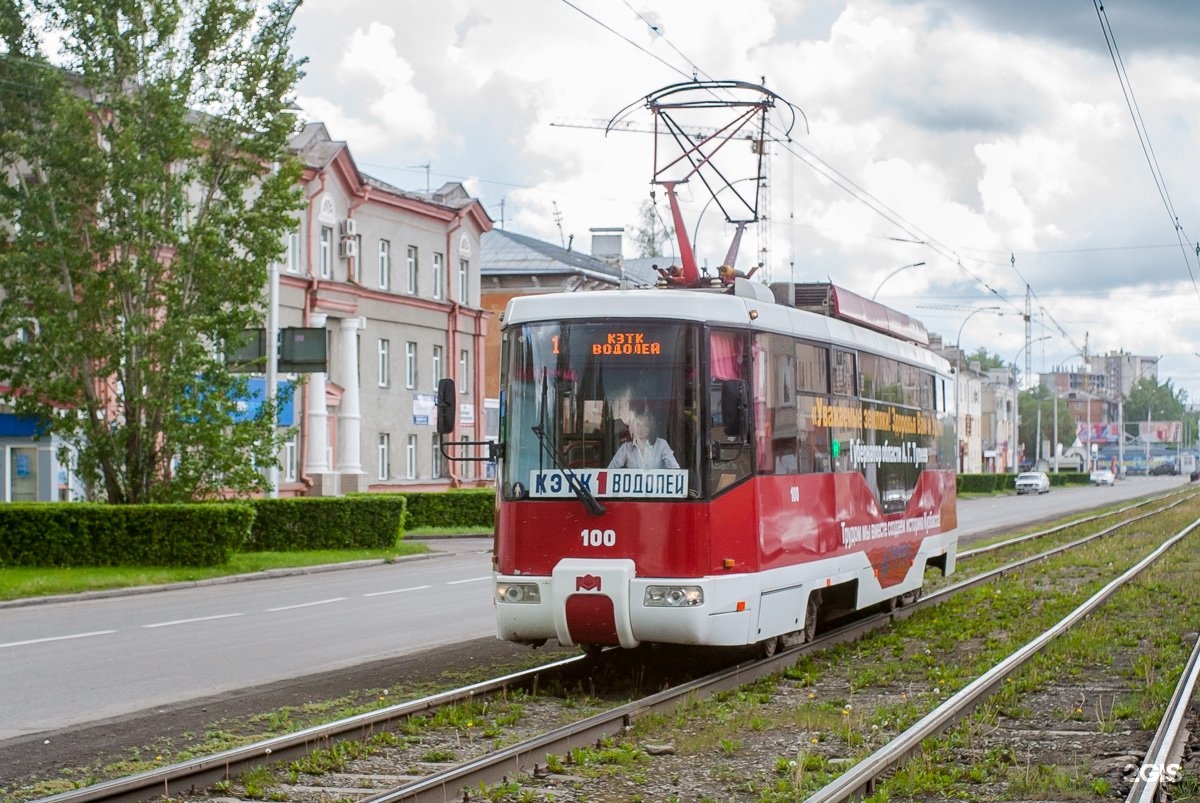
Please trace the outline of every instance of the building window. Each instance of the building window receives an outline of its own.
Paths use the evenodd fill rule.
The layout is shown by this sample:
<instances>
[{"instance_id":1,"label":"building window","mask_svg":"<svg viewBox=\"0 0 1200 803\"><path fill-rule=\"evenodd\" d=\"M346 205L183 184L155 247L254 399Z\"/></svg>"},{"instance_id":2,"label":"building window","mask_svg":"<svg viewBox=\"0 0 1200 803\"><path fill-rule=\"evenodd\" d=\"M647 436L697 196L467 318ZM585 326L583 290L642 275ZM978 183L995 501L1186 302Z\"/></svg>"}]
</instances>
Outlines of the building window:
<instances>
[{"instance_id":1,"label":"building window","mask_svg":"<svg viewBox=\"0 0 1200 803\"><path fill-rule=\"evenodd\" d=\"M390 434L386 433L379 434L378 451L378 479L382 481L388 480L390 476Z\"/></svg>"},{"instance_id":2,"label":"building window","mask_svg":"<svg viewBox=\"0 0 1200 803\"><path fill-rule=\"evenodd\" d=\"M471 391L471 368L469 351L465 350L461 350L459 360L459 381L462 395L469 395Z\"/></svg>"},{"instance_id":3,"label":"building window","mask_svg":"<svg viewBox=\"0 0 1200 803\"><path fill-rule=\"evenodd\" d=\"M406 454L406 478L412 480L417 478L417 435L409 435L407 439Z\"/></svg>"},{"instance_id":4,"label":"building window","mask_svg":"<svg viewBox=\"0 0 1200 803\"><path fill-rule=\"evenodd\" d=\"M465 259L459 261L458 274L458 298L459 302L465 305L470 305L469 294L468 276L469 262Z\"/></svg>"},{"instance_id":5,"label":"building window","mask_svg":"<svg viewBox=\"0 0 1200 803\"><path fill-rule=\"evenodd\" d=\"M301 241L299 230L289 233L287 242L286 269L288 273L299 274L301 271L301 260L300 247Z\"/></svg>"},{"instance_id":6,"label":"building window","mask_svg":"<svg viewBox=\"0 0 1200 803\"><path fill-rule=\"evenodd\" d=\"M414 295L418 293L418 249L414 246L408 246L407 251L407 294Z\"/></svg>"},{"instance_id":7,"label":"building window","mask_svg":"<svg viewBox=\"0 0 1200 803\"><path fill-rule=\"evenodd\" d=\"M333 230L331 227L323 226L320 233L320 262L319 267L321 279L328 279L332 278L332 262Z\"/></svg>"},{"instance_id":8,"label":"building window","mask_svg":"<svg viewBox=\"0 0 1200 803\"><path fill-rule=\"evenodd\" d=\"M293 436L290 440L286 441L284 445L284 458L283 462L284 476L285 481L294 482L298 479L298 445L297 436Z\"/></svg>"},{"instance_id":9,"label":"building window","mask_svg":"<svg viewBox=\"0 0 1200 803\"><path fill-rule=\"evenodd\" d=\"M443 346L433 345L432 370L433 379L432 384L435 389L438 383L443 377L442 371L443 355Z\"/></svg>"},{"instance_id":10,"label":"building window","mask_svg":"<svg viewBox=\"0 0 1200 803\"><path fill-rule=\"evenodd\" d=\"M435 432L432 436L431 473L431 478L438 479L442 476L441 436Z\"/></svg>"},{"instance_id":11,"label":"building window","mask_svg":"<svg viewBox=\"0 0 1200 803\"><path fill-rule=\"evenodd\" d=\"M388 387L390 384L390 372L389 367L390 359L390 341L386 339L380 339L378 342L378 383L379 387Z\"/></svg>"},{"instance_id":12,"label":"building window","mask_svg":"<svg viewBox=\"0 0 1200 803\"><path fill-rule=\"evenodd\" d=\"M388 240L381 239L379 243L378 266L379 264L379 288L383 290L389 290L391 286L390 243Z\"/></svg>"},{"instance_id":13,"label":"building window","mask_svg":"<svg viewBox=\"0 0 1200 803\"><path fill-rule=\"evenodd\" d=\"M473 456L473 447L469 446L469 439L467 435L462 435L460 439L461 444L459 448L461 456ZM468 461L461 464L462 474L462 479L470 480L474 478L473 462Z\"/></svg>"},{"instance_id":14,"label":"building window","mask_svg":"<svg viewBox=\"0 0 1200 803\"><path fill-rule=\"evenodd\" d=\"M439 299L444 298L445 290L444 259L442 253L433 253L433 297Z\"/></svg>"},{"instance_id":15,"label":"building window","mask_svg":"<svg viewBox=\"0 0 1200 803\"><path fill-rule=\"evenodd\" d=\"M411 341L406 343L405 357L406 361L406 371L405 376L407 388L411 389L416 387L417 379L417 343Z\"/></svg>"}]
</instances>

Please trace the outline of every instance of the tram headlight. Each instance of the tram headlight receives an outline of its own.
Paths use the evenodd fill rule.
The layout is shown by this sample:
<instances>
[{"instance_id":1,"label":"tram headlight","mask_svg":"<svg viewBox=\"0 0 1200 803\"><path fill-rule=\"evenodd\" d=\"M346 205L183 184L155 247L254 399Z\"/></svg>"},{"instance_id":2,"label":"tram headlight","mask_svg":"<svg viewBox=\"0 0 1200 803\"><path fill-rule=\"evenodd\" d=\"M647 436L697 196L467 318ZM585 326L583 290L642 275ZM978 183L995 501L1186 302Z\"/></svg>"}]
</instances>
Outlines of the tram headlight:
<instances>
[{"instance_id":1,"label":"tram headlight","mask_svg":"<svg viewBox=\"0 0 1200 803\"><path fill-rule=\"evenodd\" d=\"M645 591L644 606L649 607L691 607L703 604L704 599L703 590L698 586L648 586Z\"/></svg>"},{"instance_id":2,"label":"tram headlight","mask_svg":"<svg viewBox=\"0 0 1200 803\"><path fill-rule=\"evenodd\" d=\"M535 604L540 603L540 592L537 583L498 583L497 588L497 601L505 603L518 603Z\"/></svg>"}]
</instances>

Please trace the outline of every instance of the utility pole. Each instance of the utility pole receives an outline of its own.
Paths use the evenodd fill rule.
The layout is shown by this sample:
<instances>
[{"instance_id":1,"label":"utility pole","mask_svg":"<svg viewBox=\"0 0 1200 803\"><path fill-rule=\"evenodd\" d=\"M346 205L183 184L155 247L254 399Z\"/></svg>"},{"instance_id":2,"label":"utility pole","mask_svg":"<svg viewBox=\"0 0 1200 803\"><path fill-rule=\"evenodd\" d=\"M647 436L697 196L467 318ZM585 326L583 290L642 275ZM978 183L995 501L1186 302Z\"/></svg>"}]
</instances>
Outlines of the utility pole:
<instances>
[{"instance_id":1,"label":"utility pole","mask_svg":"<svg viewBox=\"0 0 1200 803\"><path fill-rule=\"evenodd\" d=\"M554 221L560 233L560 242L563 248L566 249L566 244L562 226L562 214L557 206L557 202L553 200L552 205L554 210L553 215Z\"/></svg>"}]
</instances>

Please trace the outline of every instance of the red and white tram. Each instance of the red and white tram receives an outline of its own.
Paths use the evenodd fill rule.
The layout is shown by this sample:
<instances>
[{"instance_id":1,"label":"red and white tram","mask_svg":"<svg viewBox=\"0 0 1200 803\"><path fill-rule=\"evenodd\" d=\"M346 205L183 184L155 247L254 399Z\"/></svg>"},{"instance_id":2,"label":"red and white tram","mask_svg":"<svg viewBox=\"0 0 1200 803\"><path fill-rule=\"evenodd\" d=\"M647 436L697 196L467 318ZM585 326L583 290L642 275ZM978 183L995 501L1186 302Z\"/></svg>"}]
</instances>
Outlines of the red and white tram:
<instances>
[{"instance_id":1,"label":"red and white tram","mask_svg":"<svg viewBox=\"0 0 1200 803\"><path fill-rule=\"evenodd\" d=\"M535 645L552 638L565 645L634 647L640 644L759 645L766 652L813 635L818 619L879 604L916 599L928 566L952 572L956 553L954 398L949 363L926 348L921 324L832 285L761 285L739 278L725 289L667 289L545 295L512 299L504 316L497 514L494 555L498 637Z\"/></svg>"}]
</instances>

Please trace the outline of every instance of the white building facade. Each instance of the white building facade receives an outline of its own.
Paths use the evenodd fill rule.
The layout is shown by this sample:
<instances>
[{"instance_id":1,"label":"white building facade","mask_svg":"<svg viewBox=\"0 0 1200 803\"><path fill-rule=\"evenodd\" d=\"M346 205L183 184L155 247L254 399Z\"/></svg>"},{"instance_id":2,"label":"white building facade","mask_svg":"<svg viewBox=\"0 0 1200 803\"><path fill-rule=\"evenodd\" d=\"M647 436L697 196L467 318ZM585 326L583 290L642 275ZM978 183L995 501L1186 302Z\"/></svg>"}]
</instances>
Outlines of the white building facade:
<instances>
[{"instance_id":1,"label":"white building facade","mask_svg":"<svg viewBox=\"0 0 1200 803\"><path fill-rule=\"evenodd\" d=\"M311 124L291 143L306 166L301 182L307 204L299 216L278 275L278 326L323 329L327 345L327 371L298 376L292 437L282 453L277 492L282 496L331 495L365 491L430 490L482 483L481 464L448 461L442 456L432 408L439 379L454 378L460 400L455 439L483 441L483 363L489 314L480 306L480 238L492 225L480 203L456 183L427 194L404 191L360 174L345 143L332 141L323 125Z\"/></svg>"}]
</instances>

